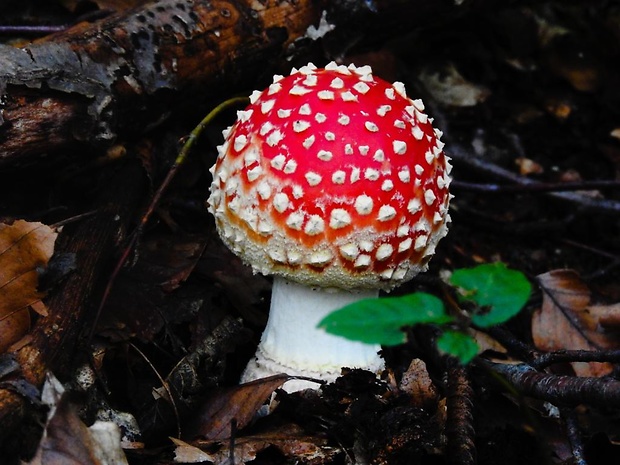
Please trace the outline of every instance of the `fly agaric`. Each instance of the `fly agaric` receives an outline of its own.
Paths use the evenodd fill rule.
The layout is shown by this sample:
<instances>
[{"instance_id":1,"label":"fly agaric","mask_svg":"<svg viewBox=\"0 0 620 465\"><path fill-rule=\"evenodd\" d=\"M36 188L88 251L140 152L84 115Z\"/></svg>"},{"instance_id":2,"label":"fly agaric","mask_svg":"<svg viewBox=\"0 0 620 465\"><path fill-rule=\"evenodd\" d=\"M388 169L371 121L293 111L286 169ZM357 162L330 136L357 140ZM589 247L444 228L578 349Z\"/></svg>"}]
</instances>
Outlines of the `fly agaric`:
<instances>
[{"instance_id":1,"label":"fly agaric","mask_svg":"<svg viewBox=\"0 0 620 465\"><path fill-rule=\"evenodd\" d=\"M369 66L339 65L332 62L320 70L310 63L286 77L275 76L271 85L263 91L252 93L249 107L239 112L237 122L224 132L225 142L218 149L218 157L214 166L209 209L215 217L217 230L225 244L256 272L274 276L271 306L268 322L255 357L246 368L242 382L279 373L308 376L330 381L339 375L342 367L363 368L377 373L384 367L376 346L349 341L317 329L317 323L332 311L360 299L378 296L379 290L387 291L425 270L439 240L447 234L450 164L442 149L441 131L434 129L421 101L408 99L402 82L391 84L374 76ZM288 381L286 390L296 390L307 385Z\"/></svg>"}]
</instances>

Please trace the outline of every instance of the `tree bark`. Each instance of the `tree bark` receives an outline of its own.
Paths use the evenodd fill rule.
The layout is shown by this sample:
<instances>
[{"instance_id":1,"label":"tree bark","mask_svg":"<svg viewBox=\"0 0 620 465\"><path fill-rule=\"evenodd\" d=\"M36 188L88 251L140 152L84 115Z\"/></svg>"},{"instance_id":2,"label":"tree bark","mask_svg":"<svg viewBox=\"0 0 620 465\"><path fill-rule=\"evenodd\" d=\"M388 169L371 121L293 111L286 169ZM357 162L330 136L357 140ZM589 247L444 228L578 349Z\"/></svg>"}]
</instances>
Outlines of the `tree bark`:
<instances>
[{"instance_id":1,"label":"tree bark","mask_svg":"<svg viewBox=\"0 0 620 465\"><path fill-rule=\"evenodd\" d=\"M215 95L225 84L230 85L243 74L251 75L283 51L321 17L320 2L311 0L280 1L224 0L160 0L93 23L84 23L21 48L0 45L0 94L3 100L0 117L0 167L32 155L55 153L79 142L92 146L106 147L119 136L141 131L150 124L154 124L177 101L195 93Z\"/></svg>"}]
</instances>

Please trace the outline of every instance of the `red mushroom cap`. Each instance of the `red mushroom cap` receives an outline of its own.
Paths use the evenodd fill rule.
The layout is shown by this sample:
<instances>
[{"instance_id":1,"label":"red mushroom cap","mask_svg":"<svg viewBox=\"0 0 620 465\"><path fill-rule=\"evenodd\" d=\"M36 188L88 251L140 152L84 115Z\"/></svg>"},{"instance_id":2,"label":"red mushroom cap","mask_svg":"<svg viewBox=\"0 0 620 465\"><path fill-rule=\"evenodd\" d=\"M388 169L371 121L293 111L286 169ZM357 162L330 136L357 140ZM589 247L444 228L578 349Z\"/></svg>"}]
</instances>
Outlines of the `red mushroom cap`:
<instances>
[{"instance_id":1,"label":"red mushroom cap","mask_svg":"<svg viewBox=\"0 0 620 465\"><path fill-rule=\"evenodd\" d=\"M373 76L370 67L341 66L331 63L321 70L310 64L286 77L276 76L266 91L253 93L249 107L238 113L238 121L225 132L225 143L218 148L219 156L212 170L214 176L209 203L220 235L226 244L257 272L280 275L306 285L349 289L392 288L426 269L438 241L447 233L450 168L438 130L434 130L421 101L407 98L402 82L392 84Z\"/></svg>"}]
</instances>

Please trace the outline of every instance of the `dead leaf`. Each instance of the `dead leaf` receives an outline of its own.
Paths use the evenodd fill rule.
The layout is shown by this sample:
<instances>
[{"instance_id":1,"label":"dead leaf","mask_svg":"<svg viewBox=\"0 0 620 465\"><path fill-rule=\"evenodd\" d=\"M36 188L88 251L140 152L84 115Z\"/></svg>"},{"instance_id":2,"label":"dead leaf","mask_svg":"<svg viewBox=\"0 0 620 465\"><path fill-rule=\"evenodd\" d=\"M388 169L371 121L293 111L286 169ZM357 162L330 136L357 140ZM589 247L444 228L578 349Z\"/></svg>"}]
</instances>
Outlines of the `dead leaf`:
<instances>
[{"instance_id":1,"label":"dead leaf","mask_svg":"<svg viewBox=\"0 0 620 465\"><path fill-rule=\"evenodd\" d=\"M202 407L196 418L195 425L187 429L187 437L198 437L213 441L225 439L231 437L231 423L235 423L237 429L241 429L249 424L260 408L274 391L291 378L287 375L275 375L248 383L221 390L210 397Z\"/></svg>"},{"instance_id":2,"label":"dead leaf","mask_svg":"<svg viewBox=\"0 0 620 465\"><path fill-rule=\"evenodd\" d=\"M45 294L37 289L39 270L46 265L53 253L54 245L57 235L56 231L41 223L34 223L18 220L11 224L0 224L0 352L4 352L12 344L21 338L28 330L30 323L30 317L29 306L37 304Z\"/></svg>"},{"instance_id":3,"label":"dead leaf","mask_svg":"<svg viewBox=\"0 0 620 465\"><path fill-rule=\"evenodd\" d=\"M539 282L544 291L542 308L534 313L532 320L532 330L534 342L537 348L547 351L562 350L608 350L620 348L620 340L602 330L601 321L601 312L592 312L590 305L590 290L574 270L555 270L538 276ZM611 372L612 366L607 363L581 363L572 363L573 369L578 376L602 376Z\"/></svg>"},{"instance_id":4,"label":"dead leaf","mask_svg":"<svg viewBox=\"0 0 620 465\"><path fill-rule=\"evenodd\" d=\"M48 421L36 455L28 465L127 465L127 460L120 446L121 432L117 425L111 422L104 422L98 421L90 427L86 426L79 417L59 381L53 375L49 375L43 390L42 400L50 407Z\"/></svg>"},{"instance_id":5,"label":"dead leaf","mask_svg":"<svg viewBox=\"0 0 620 465\"><path fill-rule=\"evenodd\" d=\"M467 81L453 64L449 64L439 71L429 69L425 69L420 73L419 78L426 89L433 97L436 100L447 106L464 107L471 107L483 102L490 96L490 91L483 86Z\"/></svg>"},{"instance_id":6,"label":"dead leaf","mask_svg":"<svg viewBox=\"0 0 620 465\"><path fill-rule=\"evenodd\" d=\"M399 387L401 391L408 394L412 404L417 407L424 408L433 407L437 404L439 397L439 393L437 388L430 377L427 370L426 364L420 359L413 359L408 368L403 374Z\"/></svg>"},{"instance_id":7,"label":"dead leaf","mask_svg":"<svg viewBox=\"0 0 620 465\"><path fill-rule=\"evenodd\" d=\"M277 449L283 455L296 463L318 465L332 463L341 450L328 445L326 437L306 434L298 425L289 424L255 435L237 438L234 442L234 465L242 465L251 462L256 459L258 453L270 447ZM196 442L200 448L190 445L179 445L177 441L173 441L178 445L175 453L177 462L181 462L181 459L192 458L200 460L206 457L197 453L204 448L212 447L213 443L202 441ZM233 465L230 460L232 456L229 443L225 442L216 453L209 454L213 463ZM203 463L199 461L189 463Z\"/></svg>"}]
</instances>

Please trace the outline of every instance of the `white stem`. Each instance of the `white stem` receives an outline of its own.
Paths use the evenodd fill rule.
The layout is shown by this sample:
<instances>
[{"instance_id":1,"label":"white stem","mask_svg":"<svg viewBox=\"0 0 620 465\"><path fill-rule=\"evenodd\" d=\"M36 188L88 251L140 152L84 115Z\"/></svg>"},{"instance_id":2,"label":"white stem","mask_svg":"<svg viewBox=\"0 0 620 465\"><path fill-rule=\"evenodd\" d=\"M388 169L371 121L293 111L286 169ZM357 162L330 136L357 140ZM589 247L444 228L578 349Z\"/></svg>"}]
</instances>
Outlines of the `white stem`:
<instances>
[{"instance_id":1,"label":"white stem","mask_svg":"<svg viewBox=\"0 0 620 465\"><path fill-rule=\"evenodd\" d=\"M241 382L245 382L279 373L312 377L332 381L341 374L341 367L362 368L378 373L385 365L378 354L381 346L365 344L329 334L316 326L327 315L344 306L362 299L378 297L377 290L354 292L329 289L311 288L276 277L273 284L271 307L268 322L260 342L255 359L251 361L243 375ZM311 387L308 383L288 382L285 388L290 391Z\"/></svg>"}]
</instances>

